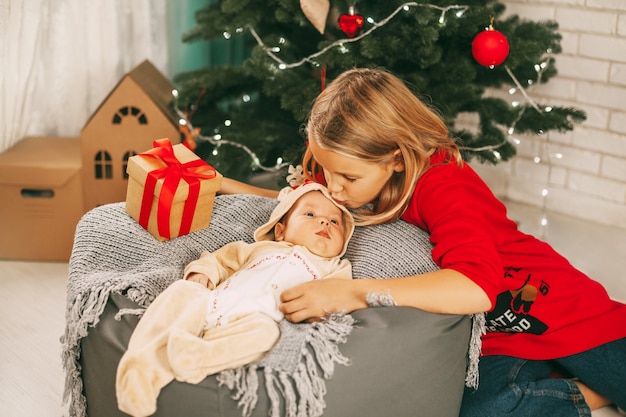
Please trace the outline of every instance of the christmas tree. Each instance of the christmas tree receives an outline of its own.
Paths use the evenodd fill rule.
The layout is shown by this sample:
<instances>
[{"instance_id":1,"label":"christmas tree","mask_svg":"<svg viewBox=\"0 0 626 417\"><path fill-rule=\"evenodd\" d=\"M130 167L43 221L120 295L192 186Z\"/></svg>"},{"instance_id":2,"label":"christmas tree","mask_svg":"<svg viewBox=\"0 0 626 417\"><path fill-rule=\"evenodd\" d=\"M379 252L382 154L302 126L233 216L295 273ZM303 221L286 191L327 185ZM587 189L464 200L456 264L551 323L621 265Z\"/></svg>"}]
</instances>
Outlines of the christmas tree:
<instances>
[{"instance_id":1,"label":"christmas tree","mask_svg":"<svg viewBox=\"0 0 626 417\"><path fill-rule=\"evenodd\" d=\"M183 42L207 41L244 42L250 52L242 63L221 65L177 75L173 80L180 90L176 106L198 133L196 152L225 175L245 181L257 169L278 169L286 162L299 163L306 144L302 128L313 101L324 85L346 69L357 67L383 67L397 75L444 117L453 135L459 138L465 159L496 164L515 155L515 146L509 139L509 134L544 133L552 130L567 131L586 117L579 109L537 104L525 91L530 85L548 82L556 73L554 55L561 51L557 23L524 21L515 15L502 19L504 4L485 0L469 0L459 4L444 0L432 0L432 3L370 0L346 1L311 0L220 0L196 13L197 25L184 36ZM517 105L486 91L508 86L522 92L525 98ZM472 114L476 125L472 130L458 120Z\"/></svg>"}]
</instances>

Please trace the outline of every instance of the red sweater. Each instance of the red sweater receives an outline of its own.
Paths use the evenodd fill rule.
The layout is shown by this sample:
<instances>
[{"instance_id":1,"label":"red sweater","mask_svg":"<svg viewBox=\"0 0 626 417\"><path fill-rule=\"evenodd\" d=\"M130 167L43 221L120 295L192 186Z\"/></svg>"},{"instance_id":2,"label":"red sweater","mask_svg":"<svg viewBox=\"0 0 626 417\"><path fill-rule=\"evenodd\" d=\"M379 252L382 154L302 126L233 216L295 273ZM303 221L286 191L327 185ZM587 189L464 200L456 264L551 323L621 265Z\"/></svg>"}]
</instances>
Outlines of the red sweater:
<instances>
[{"instance_id":1,"label":"red sweater","mask_svg":"<svg viewBox=\"0 0 626 417\"><path fill-rule=\"evenodd\" d=\"M419 180L403 219L427 231L433 244L432 255L435 262L441 267L455 270L470 278L482 288L491 300L492 308L487 315L488 332L483 337L483 355L504 355L536 360L557 358L571 355L626 336L626 305L612 300L602 286L579 271L547 244L518 230L516 223L507 218L506 209L472 168L466 165L462 168L453 163L444 163L441 154L431 157L432 166Z\"/></svg>"}]
</instances>

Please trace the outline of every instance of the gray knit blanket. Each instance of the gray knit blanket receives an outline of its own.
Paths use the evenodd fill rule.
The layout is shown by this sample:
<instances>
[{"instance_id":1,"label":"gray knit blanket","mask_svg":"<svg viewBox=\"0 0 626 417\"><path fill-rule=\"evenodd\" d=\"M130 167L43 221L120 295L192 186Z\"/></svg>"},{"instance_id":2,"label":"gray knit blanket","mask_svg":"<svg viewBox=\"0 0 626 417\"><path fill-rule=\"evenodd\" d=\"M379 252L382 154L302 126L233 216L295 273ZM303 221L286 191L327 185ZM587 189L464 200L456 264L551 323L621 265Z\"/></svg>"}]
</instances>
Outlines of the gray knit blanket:
<instances>
[{"instance_id":1,"label":"gray knit blanket","mask_svg":"<svg viewBox=\"0 0 626 417\"><path fill-rule=\"evenodd\" d=\"M99 320L110 294L122 293L145 309L170 283L181 278L185 265L199 256L203 250L212 251L236 239L251 242L254 230L266 221L277 200L248 195L224 195L216 197L211 223L208 228L164 242L158 241L126 214L123 203L105 205L88 212L78 224L70 263L67 293L66 326L62 341L62 358L65 375L64 403L69 403L70 417L86 417L86 407L79 365L80 341ZM280 324L281 336L276 346L261 361L236 369L224 371L217 378L232 390L245 416L252 412L257 401L258 369L262 368L271 403L270 416L275 417L280 415L310 417L322 415L324 407L325 380L333 375L335 364L348 365L350 360L340 352L340 346L349 336L354 324L352 316L337 314L323 322L311 324L294 324L284 320ZM430 253L431 245L425 232L402 221L390 224L357 228L345 254L352 263L354 279L407 276L437 270ZM482 323L475 318L470 351L470 364L466 381L467 385L475 385ZM118 314L141 314L141 311L122 311ZM281 399L285 410L279 410Z\"/></svg>"}]
</instances>

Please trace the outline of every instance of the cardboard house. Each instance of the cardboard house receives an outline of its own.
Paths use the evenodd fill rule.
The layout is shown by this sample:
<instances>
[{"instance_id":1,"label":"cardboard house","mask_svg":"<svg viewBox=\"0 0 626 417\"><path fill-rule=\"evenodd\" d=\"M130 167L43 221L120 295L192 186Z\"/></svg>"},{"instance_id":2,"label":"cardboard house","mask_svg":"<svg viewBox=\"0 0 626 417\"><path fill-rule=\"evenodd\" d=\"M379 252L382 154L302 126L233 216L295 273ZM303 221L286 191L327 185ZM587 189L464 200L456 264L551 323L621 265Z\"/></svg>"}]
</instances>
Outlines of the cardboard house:
<instances>
[{"instance_id":1,"label":"cardboard house","mask_svg":"<svg viewBox=\"0 0 626 417\"><path fill-rule=\"evenodd\" d=\"M167 78L149 61L145 61L123 77L88 120L81 132L81 149L83 173L83 196L85 212L103 204L125 201L128 178L126 170L128 159L134 155L152 149L154 139L169 138L172 143L180 143L180 137L177 116L170 106L173 99L172 91L174 88Z\"/></svg>"}]
</instances>

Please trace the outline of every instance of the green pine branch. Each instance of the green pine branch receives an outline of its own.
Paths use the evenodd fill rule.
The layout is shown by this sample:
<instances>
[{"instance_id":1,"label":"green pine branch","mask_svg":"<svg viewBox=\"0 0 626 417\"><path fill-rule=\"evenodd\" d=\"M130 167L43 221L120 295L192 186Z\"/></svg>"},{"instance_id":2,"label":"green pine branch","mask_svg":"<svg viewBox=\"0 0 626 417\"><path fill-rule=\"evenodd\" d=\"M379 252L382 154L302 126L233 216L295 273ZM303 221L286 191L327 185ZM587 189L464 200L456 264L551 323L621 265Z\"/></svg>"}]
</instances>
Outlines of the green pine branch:
<instances>
[{"instance_id":1,"label":"green pine branch","mask_svg":"<svg viewBox=\"0 0 626 417\"><path fill-rule=\"evenodd\" d=\"M290 69L278 69L278 65L250 34L248 28L253 27L267 47L280 47L275 53L286 63L297 62L346 37L331 18L323 35L312 26L300 9L299 2L291 0L220 0L196 12L197 25L184 35L183 41L227 45L235 42L245 46L250 52L244 60L177 75L174 80L179 90L178 105L193 115L192 122L205 135L221 134L223 138L248 146L258 155L263 165L273 166L279 157L298 164L306 144L301 130L311 105L321 88L321 69L325 68L328 82L347 69L359 66L385 67L403 79L415 93L429 103L444 117L453 135L459 138L465 159L495 164L515 156L515 146L507 140L509 127L514 126L516 133L561 132L571 130L586 117L580 109L553 106L549 112L540 107L538 112L529 101L517 108L501 98L487 96L486 91L491 88L516 87L507 69L531 95L557 73L557 56L561 51L558 24L552 21L533 22L514 16L500 19L505 9L502 3L485 0L453 1L445 0L430 0L439 6L462 4L470 7L459 17L449 10L442 25L439 21L442 12L428 7L413 7L396 15L390 22L359 41L332 48L312 62ZM511 49L505 63L492 69L481 66L472 58L471 47L473 38L489 24L491 16L495 18L494 27L507 37ZM254 168L249 156L239 149L222 146L217 148L209 143L202 143L197 152L226 175L245 180ZM359 0L356 4L358 13L381 21L406 2L396 1ZM472 132L456 127L456 120L462 112L477 115L478 124ZM350 1L331 1L335 16L347 12ZM367 21L362 31L373 27ZM228 127L224 125L225 119L233 123ZM228 41L224 37L225 32L231 36Z\"/></svg>"}]
</instances>

